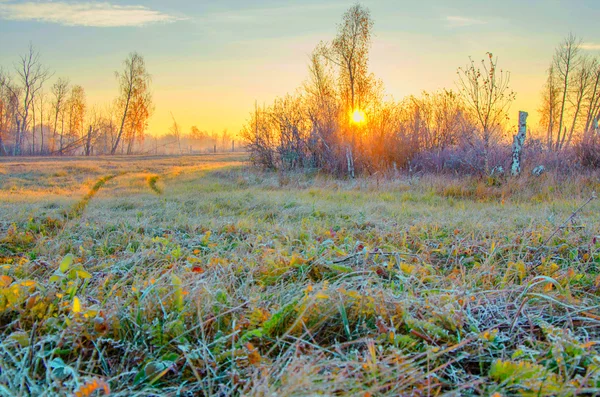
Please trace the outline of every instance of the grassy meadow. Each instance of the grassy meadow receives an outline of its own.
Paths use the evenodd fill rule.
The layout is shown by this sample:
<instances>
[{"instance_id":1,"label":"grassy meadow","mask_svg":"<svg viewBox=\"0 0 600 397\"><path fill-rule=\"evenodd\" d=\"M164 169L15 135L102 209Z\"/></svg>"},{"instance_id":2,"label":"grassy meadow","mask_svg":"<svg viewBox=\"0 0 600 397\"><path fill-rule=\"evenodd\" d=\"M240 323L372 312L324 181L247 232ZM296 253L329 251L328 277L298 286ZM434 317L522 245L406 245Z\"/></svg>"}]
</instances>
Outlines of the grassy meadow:
<instances>
[{"instance_id":1,"label":"grassy meadow","mask_svg":"<svg viewBox=\"0 0 600 397\"><path fill-rule=\"evenodd\" d=\"M570 178L553 175L504 181L425 176L339 180L306 173L278 174L249 171L241 154L177 157L85 158L24 158L0 160L0 395L151 396L382 396L417 395L571 396L600 394L600 200L592 200L569 219L600 187L597 174Z\"/></svg>"}]
</instances>

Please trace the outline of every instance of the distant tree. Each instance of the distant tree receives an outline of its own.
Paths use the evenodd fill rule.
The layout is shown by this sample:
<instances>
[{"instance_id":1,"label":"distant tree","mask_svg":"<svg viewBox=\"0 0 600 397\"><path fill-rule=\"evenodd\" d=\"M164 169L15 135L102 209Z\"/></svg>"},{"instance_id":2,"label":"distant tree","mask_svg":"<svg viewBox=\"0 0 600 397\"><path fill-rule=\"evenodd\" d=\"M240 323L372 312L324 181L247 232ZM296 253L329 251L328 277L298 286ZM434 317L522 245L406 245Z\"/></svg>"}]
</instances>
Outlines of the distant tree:
<instances>
[{"instance_id":1,"label":"distant tree","mask_svg":"<svg viewBox=\"0 0 600 397\"><path fill-rule=\"evenodd\" d=\"M555 146L555 139L559 138L557 131L559 131L559 118L561 106L560 97L561 96L558 78L554 64L553 62L549 67L547 77L542 94L542 104L539 110L541 117L541 125L546 129L546 144L549 149L553 150Z\"/></svg>"},{"instance_id":2,"label":"distant tree","mask_svg":"<svg viewBox=\"0 0 600 397\"><path fill-rule=\"evenodd\" d=\"M593 128L594 121L600 114L600 63L598 59L584 54L581 50L581 39L570 33L560 44L556 49L542 94L543 102L540 109L541 123L547 132L547 145L550 150L559 151L565 147L570 146L578 133L588 134Z\"/></svg>"},{"instance_id":3,"label":"distant tree","mask_svg":"<svg viewBox=\"0 0 600 397\"><path fill-rule=\"evenodd\" d=\"M587 135L595 131L596 127L595 126L600 119L600 59L596 58L594 63L592 66L592 82L591 86L585 107L586 111L585 120L585 127L584 131Z\"/></svg>"},{"instance_id":4,"label":"distant tree","mask_svg":"<svg viewBox=\"0 0 600 397\"><path fill-rule=\"evenodd\" d=\"M484 171L489 173L489 152L491 140L494 133L508 117L507 113L516 95L510 88L510 72L498 71L497 64L497 58L494 59L492 53L487 53L487 61L481 60L481 67L477 67L472 58L466 67L458 69L458 87L468 109L481 131L483 143Z\"/></svg>"},{"instance_id":5,"label":"distant tree","mask_svg":"<svg viewBox=\"0 0 600 397\"><path fill-rule=\"evenodd\" d=\"M69 90L69 83L68 79L59 78L54 84L51 89L51 92L53 96L52 107L54 115L53 136L51 144L51 152L54 153L56 149L56 145L58 130L57 131L59 116L63 116L63 126L64 124L64 111L67 107L67 103ZM62 154L63 142L63 133L61 130L60 139L60 151Z\"/></svg>"},{"instance_id":6,"label":"distant tree","mask_svg":"<svg viewBox=\"0 0 600 397\"><path fill-rule=\"evenodd\" d=\"M42 65L39 52L34 49L33 45L30 44L28 52L21 57L19 63L15 65L17 77L17 81L15 86L8 86L15 98L19 98L20 105L17 110L18 114L17 127L13 155L20 155L22 151L22 146L25 133L28 128L30 120L30 115L37 92L42 89L43 85L52 75L50 71Z\"/></svg>"},{"instance_id":7,"label":"distant tree","mask_svg":"<svg viewBox=\"0 0 600 397\"><path fill-rule=\"evenodd\" d=\"M44 109L46 101L46 94L43 89L38 94L38 99L40 118L39 117L40 123L40 154L44 154L44 138L45 134L44 127ZM35 152L35 129L33 133L34 137L33 148Z\"/></svg>"},{"instance_id":8,"label":"distant tree","mask_svg":"<svg viewBox=\"0 0 600 397\"><path fill-rule=\"evenodd\" d=\"M596 79L596 71L598 66L596 60L588 56L584 56L580 59L578 68L573 72L574 80L572 87L572 92L569 96L569 100L571 107L572 119L568 135L566 141L563 140L565 146L569 146L573 139L574 133L577 128L583 129L584 127L581 122L581 117L586 101L590 96L590 91L595 83Z\"/></svg>"},{"instance_id":9,"label":"distant tree","mask_svg":"<svg viewBox=\"0 0 600 397\"><path fill-rule=\"evenodd\" d=\"M566 128L563 128L565 122L567 109L566 107L570 93L571 86L574 82L574 72L580 65L581 39L570 33L556 50L553 60L553 66L557 74L558 84L561 91L560 108L558 118L559 118L557 136L554 142L554 150L559 151L564 145L567 133Z\"/></svg>"},{"instance_id":10,"label":"distant tree","mask_svg":"<svg viewBox=\"0 0 600 397\"><path fill-rule=\"evenodd\" d=\"M171 112L172 121L173 121L172 125L169 130L176 140L178 145L180 155L182 154L181 139L181 129L179 125L176 121L172 113Z\"/></svg>"},{"instance_id":11,"label":"distant tree","mask_svg":"<svg viewBox=\"0 0 600 397\"><path fill-rule=\"evenodd\" d=\"M199 129L197 126L192 126L190 129L190 138L193 140L204 140L207 138L207 134Z\"/></svg>"},{"instance_id":12,"label":"distant tree","mask_svg":"<svg viewBox=\"0 0 600 397\"><path fill-rule=\"evenodd\" d=\"M9 78L1 68L0 70L0 155L5 156L8 154L5 146L5 138L10 129L13 119L11 109L11 90L7 87L10 83Z\"/></svg>"},{"instance_id":13,"label":"distant tree","mask_svg":"<svg viewBox=\"0 0 600 397\"><path fill-rule=\"evenodd\" d=\"M600 117L600 60L597 58L592 66L592 81L586 105L585 126L584 132L588 134L594 131L594 125L597 124Z\"/></svg>"},{"instance_id":14,"label":"distant tree","mask_svg":"<svg viewBox=\"0 0 600 397\"><path fill-rule=\"evenodd\" d=\"M135 136L136 131L139 132L139 128L145 127L150 114L151 99L150 88L151 77L146 68L144 58L139 54L133 51L124 62L124 70L121 72L115 72L119 85L120 93L117 100L119 106L122 110L122 115L120 125L116 139L111 150L111 154L115 154L123 136L126 126L130 128L130 138Z\"/></svg>"},{"instance_id":15,"label":"distant tree","mask_svg":"<svg viewBox=\"0 0 600 397\"><path fill-rule=\"evenodd\" d=\"M69 132L72 141L82 140L83 134L86 106L85 92L82 86L76 85L71 88L70 96L68 100L69 116Z\"/></svg>"}]
</instances>

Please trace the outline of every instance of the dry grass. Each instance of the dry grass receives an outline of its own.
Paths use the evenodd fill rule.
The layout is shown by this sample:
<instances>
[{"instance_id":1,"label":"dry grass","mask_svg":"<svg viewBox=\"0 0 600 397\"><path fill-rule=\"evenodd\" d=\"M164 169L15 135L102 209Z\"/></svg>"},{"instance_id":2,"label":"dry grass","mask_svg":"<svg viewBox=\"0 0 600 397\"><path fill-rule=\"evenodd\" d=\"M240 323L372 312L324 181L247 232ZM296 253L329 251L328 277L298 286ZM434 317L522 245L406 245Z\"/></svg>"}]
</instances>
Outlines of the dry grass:
<instances>
[{"instance_id":1,"label":"dry grass","mask_svg":"<svg viewBox=\"0 0 600 397\"><path fill-rule=\"evenodd\" d=\"M110 387L112 395L237 395L260 396L325 395L524 395L594 395L600 391L599 325L600 203L595 200L545 245L546 238L597 188L597 179L516 181L486 181L439 178L341 181L307 174L276 175L252 173L240 168L240 157L203 157L92 161L74 159L1 162L0 211L0 334L0 395L92 395Z\"/></svg>"}]
</instances>

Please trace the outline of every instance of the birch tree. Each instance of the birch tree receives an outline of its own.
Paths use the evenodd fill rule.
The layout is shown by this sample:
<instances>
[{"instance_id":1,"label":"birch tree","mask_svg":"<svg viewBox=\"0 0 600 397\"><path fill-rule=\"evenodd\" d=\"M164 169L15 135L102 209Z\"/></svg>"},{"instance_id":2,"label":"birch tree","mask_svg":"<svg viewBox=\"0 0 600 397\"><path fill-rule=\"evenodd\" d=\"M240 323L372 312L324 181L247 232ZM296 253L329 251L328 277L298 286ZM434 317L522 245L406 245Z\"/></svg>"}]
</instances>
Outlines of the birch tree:
<instances>
[{"instance_id":1,"label":"birch tree","mask_svg":"<svg viewBox=\"0 0 600 397\"><path fill-rule=\"evenodd\" d=\"M122 114L119 128L116 139L111 150L111 154L115 154L123 136L133 103L138 98L142 98L148 95L150 89L151 75L147 72L144 58L138 52L132 52L124 62L124 71L114 73L119 83L119 87L120 93L117 101L122 110Z\"/></svg>"}]
</instances>

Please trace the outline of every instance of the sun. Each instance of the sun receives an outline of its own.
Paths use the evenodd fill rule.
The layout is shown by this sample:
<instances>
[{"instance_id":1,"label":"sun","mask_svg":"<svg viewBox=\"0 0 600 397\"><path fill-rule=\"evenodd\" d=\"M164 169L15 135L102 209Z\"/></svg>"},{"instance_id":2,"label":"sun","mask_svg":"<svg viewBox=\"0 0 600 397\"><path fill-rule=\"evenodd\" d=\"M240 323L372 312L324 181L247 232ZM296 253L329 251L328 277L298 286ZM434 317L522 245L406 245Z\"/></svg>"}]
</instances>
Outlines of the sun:
<instances>
[{"instance_id":1,"label":"sun","mask_svg":"<svg viewBox=\"0 0 600 397\"><path fill-rule=\"evenodd\" d=\"M366 117L365 112L359 109L355 109L351 114L351 119L352 123L357 124L361 124L365 123L366 119Z\"/></svg>"}]
</instances>

